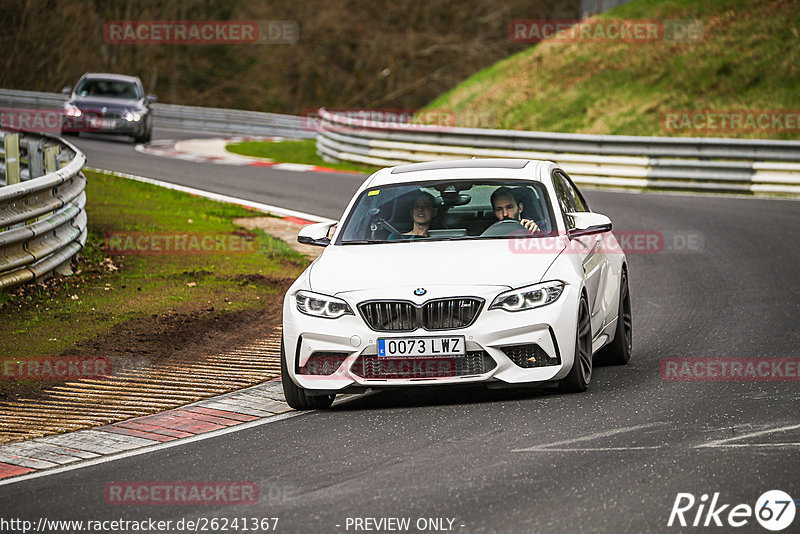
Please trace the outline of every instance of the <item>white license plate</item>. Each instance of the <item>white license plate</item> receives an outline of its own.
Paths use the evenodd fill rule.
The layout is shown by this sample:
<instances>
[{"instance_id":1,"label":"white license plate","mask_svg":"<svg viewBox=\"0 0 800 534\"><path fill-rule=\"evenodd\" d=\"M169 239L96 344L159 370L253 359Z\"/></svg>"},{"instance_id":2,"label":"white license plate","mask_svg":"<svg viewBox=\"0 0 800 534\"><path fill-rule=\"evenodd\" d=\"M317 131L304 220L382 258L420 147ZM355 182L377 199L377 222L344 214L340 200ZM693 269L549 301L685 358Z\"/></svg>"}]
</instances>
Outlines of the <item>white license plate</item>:
<instances>
[{"instance_id":1,"label":"white license plate","mask_svg":"<svg viewBox=\"0 0 800 534\"><path fill-rule=\"evenodd\" d=\"M466 354L464 336L443 336L439 337L426 337L414 338L410 337L398 338L378 338L378 356L383 357L425 357L448 356L461 356Z\"/></svg>"},{"instance_id":2,"label":"white license plate","mask_svg":"<svg viewBox=\"0 0 800 534\"><path fill-rule=\"evenodd\" d=\"M117 123L115 119L106 119L94 118L89 121L90 127L96 129L115 129Z\"/></svg>"}]
</instances>

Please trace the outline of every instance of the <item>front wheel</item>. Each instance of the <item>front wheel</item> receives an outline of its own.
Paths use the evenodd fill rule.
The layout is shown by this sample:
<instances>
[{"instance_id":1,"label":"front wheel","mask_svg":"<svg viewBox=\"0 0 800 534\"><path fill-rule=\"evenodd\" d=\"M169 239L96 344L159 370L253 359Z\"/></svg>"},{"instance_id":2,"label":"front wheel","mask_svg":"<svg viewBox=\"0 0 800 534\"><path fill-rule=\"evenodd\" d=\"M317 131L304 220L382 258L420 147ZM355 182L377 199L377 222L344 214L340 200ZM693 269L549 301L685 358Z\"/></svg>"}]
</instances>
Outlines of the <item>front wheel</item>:
<instances>
[{"instance_id":1,"label":"front wheel","mask_svg":"<svg viewBox=\"0 0 800 534\"><path fill-rule=\"evenodd\" d=\"M283 340L281 340L281 377L284 394L287 404L292 408L298 410L321 409L329 408L332 404L335 398L335 394L321 395L311 395L307 394L307 390L295 384L289 374L285 354Z\"/></svg>"},{"instance_id":2,"label":"front wheel","mask_svg":"<svg viewBox=\"0 0 800 534\"><path fill-rule=\"evenodd\" d=\"M576 334L576 340L573 365L568 375L559 382L559 387L563 392L572 393L582 392L586 390L591 379L592 369L592 336L588 302L585 296L582 296L580 301Z\"/></svg>"},{"instance_id":3,"label":"front wheel","mask_svg":"<svg viewBox=\"0 0 800 534\"><path fill-rule=\"evenodd\" d=\"M140 136L138 136L134 137L134 142L137 143L149 143L152 139L152 130L148 129Z\"/></svg>"}]
</instances>

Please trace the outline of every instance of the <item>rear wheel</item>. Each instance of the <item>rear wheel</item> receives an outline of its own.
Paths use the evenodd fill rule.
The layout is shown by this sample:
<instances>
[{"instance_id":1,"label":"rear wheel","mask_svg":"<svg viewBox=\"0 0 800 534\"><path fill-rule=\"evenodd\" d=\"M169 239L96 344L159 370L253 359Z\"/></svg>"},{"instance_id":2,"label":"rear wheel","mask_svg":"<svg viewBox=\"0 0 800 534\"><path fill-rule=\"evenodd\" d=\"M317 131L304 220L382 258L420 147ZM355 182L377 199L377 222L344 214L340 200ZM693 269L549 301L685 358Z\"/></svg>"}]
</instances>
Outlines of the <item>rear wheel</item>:
<instances>
[{"instance_id":1,"label":"rear wheel","mask_svg":"<svg viewBox=\"0 0 800 534\"><path fill-rule=\"evenodd\" d=\"M618 318L613 341L598 353L598 362L607 365L623 365L628 363L630 359L632 350L632 318L630 297L627 274L624 270L621 276Z\"/></svg>"},{"instance_id":2,"label":"rear wheel","mask_svg":"<svg viewBox=\"0 0 800 534\"><path fill-rule=\"evenodd\" d=\"M284 394L287 404L291 407L298 410L319 409L324 409L330 407L335 398L335 394L321 395L308 395L307 390L295 384L289 375L284 348L283 341L281 341L281 375Z\"/></svg>"},{"instance_id":3,"label":"rear wheel","mask_svg":"<svg viewBox=\"0 0 800 534\"><path fill-rule=\"evenodd\" d=\"M577 326L574 359L573 365L568 375L559 382L559 388L564 392L571 393L582 392L586 390L591 379L592 369L592 336L588 302L585 296L582 296L580 301Z\"/></svg>"}]
</instances>

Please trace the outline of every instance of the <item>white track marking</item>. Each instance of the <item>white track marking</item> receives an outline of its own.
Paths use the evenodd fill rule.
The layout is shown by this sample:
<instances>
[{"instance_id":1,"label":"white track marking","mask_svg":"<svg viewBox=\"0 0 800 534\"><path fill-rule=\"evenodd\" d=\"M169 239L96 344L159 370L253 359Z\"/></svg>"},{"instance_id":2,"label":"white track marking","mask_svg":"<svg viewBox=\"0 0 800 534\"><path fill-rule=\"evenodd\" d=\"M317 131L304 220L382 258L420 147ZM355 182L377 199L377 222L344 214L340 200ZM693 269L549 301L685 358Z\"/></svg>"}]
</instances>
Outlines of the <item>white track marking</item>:
<instances>
[{"instance_id":1,"label":"white track marking","mask_svg":"<svg viewBox=\"0 0 800 534\"><path fill-rule=\"evenodd\" d=\"M526 449L525 452L593 452L624 451L647 450L654 450L661 449L664 447L660 445L658 446L643 446L621 447L598 447L576 448L538 448ZM520 450L512 452L521 452Z\"/></svg>"},{"instance_id":2,"label":"white track marking","mask_svg":"<svg viewBox=\"0 0 800 534\"><path fill-rule=\"evenodd\" d=\"M657 422L650 423L606 431L570 439L523 449L515 449L511 452L525 452L554 451L558 447L565 445L613 436L622 433L626 433L645 428L652 428L650 427L665 425L666 423ZM594 450L604 450L623 449L621 448L608 447L610 448L600 448ZM592 450L590 449L573 449L576 450Z\"/></svg>"},{"instance_id":3,"label":"white track marking","mask_svg":"<svg viewBox=\"0 0 800 534\"><path fill-rule=\"evenodd\" d=\"M704 444L698 445L694 448L708 448L731 447L765 446L773 446L800 445L796 443L772 444L729 444L729 442L780 432L798 429L800 429L800 424L796 424L753 432L732 437L712 441Z\"/></svg>"}]
</instances>

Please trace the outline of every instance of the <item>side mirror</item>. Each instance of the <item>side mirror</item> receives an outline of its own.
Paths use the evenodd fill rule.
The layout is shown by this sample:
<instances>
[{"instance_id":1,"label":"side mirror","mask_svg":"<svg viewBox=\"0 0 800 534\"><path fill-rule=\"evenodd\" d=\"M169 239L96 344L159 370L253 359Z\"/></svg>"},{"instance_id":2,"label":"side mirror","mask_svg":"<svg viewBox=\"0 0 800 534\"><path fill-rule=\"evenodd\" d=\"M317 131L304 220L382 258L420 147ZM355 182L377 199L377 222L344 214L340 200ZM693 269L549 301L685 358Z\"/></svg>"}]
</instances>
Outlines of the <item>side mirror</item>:
<instances>
[{"instance_id":1,"label":"side mirror","mask_svg":"<svg viewBox=\"0 0 800 534\"><path fill-rule=\"evenodd\" d=\"M317 223L306 226L301 229L297 237L298 243L326 247L331 243L331 239L329 236L330 231L338 222L324 222L322 223Z\"/></svg>"},{"instance_id":2,"label":"side mirror","mask_svg":"<svg viewBox=\"0 0 800 534\"><path fill-rule=\"evenodd\" d=\"M157 99L156 95L152 94L148 94L145 98L145 102L149 104L149 103L153 103L157 101Z\"/></svg>"},{"instance_id":3,"label":"side mirror","mask_svg":"<svg viewBox=\"0 0 800 534\"><path fill-rule=\"evenodd\" d=\"M597 234L607 232L612 230L612 221L606 216L601 214L589 212L566 213L567 217L572 219L575 227L567 232L570 239L583 236Z\"/></svg>"},{"instance_id":4,"label":"side mirror","mask_svg":"<svg viewBox=\"0 0 800 534\"><path fill-rule=\"evenodd\" d=\"M72 89L70 86L66 86L61 89L61 93L64 94L69 95L72 93Z\"/></svg>"}]
</instances>

